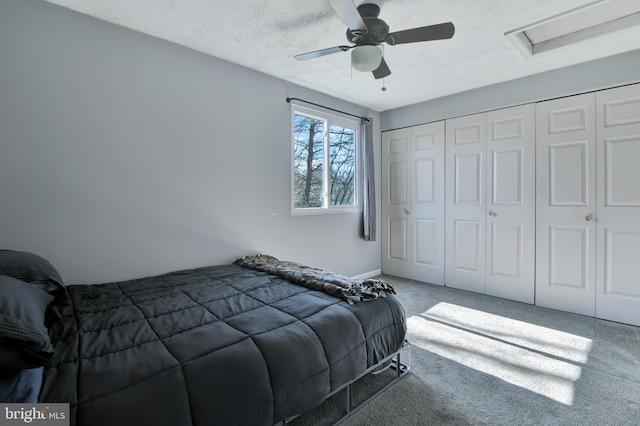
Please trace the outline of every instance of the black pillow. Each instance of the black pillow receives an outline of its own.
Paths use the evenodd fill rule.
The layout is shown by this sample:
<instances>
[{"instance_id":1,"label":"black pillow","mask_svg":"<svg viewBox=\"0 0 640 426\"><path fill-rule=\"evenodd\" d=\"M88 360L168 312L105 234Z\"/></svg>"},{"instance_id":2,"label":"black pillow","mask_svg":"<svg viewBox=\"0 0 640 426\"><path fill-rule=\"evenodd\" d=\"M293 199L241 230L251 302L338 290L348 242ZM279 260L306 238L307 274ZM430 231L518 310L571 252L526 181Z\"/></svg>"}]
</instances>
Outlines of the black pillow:
<instances>
[{"instance_id":1,"label":"black pillow","mask_svg":"<svg viewBox=\"0 0 640 426\"><path fill-rule=\"evenodd\" d=\"M15 370L40 367L46 364L53 354L53 347L49 339L48 331L45 325L45 313L49 304L54 300L53 296L30 284L8 276L0 275L0 370Z\"/></svg>"},{"instance_id":2,"label":"black pillow","mask_svg":"<svg viewBox=\"0 0 640 426\"><path fill-rule=\"evenodd\" d=\"M22 281L30 283L53 295L57 298L62 298L66 292L62 278L58 272L49 261L35 254L26 252L0 249L0 275L4 275L12 277Z\"/></svg>"}]
</instances>

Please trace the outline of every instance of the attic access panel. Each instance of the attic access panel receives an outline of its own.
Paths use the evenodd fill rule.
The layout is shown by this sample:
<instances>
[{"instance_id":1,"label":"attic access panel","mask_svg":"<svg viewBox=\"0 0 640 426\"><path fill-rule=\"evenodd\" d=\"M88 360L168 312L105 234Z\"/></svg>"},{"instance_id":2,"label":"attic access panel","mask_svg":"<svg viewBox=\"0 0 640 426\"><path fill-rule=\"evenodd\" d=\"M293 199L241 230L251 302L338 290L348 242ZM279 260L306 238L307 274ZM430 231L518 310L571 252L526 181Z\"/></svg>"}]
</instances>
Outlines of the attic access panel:
<instances>
[{"instance_id":1,"label":"attic access panel","mask_svg":"<svg viewBox=\"0 0 640 426\"><path fill-rule=\"evenodd\" d=\"M595 37L610 33L621 29L640 24L640 0L599 0L588 4L505 33L508 38L528 57L547 51Z\"/></svg>"}]
</instances>

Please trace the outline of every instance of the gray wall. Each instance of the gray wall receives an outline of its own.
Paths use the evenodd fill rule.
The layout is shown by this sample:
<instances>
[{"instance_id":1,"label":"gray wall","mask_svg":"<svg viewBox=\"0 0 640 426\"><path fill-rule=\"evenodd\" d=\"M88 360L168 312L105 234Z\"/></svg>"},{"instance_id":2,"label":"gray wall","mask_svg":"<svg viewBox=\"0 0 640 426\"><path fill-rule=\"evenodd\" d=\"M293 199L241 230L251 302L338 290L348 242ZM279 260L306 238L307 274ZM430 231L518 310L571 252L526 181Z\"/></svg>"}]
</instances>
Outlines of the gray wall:
<instances>
[{"instance_id":1,"label":"gray wall","mask_svg":"<svg viewBox=\"0 0 640 426\"><path fill-rule=\"evenodd\" d=\"M388 111L381 113L381 130L390 130L465 115L550 99L632 83L640 82L640 50L624 53L560 69L542 73L449 96Z\"/></svg>"},{"instance_id":2,"label":"gray wall","mask_svg":"<svg viewBox=\"0 0 640 426\"><path fill-rule=\"evenodd\" d=\"M0 247L31 251L47 257L59 270L68 283L101 282L133 278L184 268L227 263L242 255L261 252L354 276L380 269L380 244L360 239L361 217L357 214L290 216L290 105L284 101L287 96L300 97L362 115L372 115L378 124L379 115L325 95L144 35L37 0L0 0ZM377 123L375 145L380 150L379 127Z\"/></svg>"}]
</instances>

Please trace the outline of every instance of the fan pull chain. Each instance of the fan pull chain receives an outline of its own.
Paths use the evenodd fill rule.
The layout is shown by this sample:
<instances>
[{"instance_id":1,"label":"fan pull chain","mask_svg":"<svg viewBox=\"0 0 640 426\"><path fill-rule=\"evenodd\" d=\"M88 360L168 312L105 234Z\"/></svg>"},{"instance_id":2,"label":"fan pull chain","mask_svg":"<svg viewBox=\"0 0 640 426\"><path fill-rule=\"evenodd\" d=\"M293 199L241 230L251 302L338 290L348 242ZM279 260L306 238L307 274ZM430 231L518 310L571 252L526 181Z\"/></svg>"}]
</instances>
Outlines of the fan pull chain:
<instances>
[{"instance_id":1,"label":"fan pull chain","mask_svg":"<svg viewBox=\"0 0 640 426\"><path fill-rule=\"evenodd\" d=\"M385 77L383 77L382 80L382 86L381 91L384 92L388 89L386 88L385 83ZM383 58L384 58L385 50L385 46L383 45L381 45L383 54Z\"/></svg>"}]
</instances>

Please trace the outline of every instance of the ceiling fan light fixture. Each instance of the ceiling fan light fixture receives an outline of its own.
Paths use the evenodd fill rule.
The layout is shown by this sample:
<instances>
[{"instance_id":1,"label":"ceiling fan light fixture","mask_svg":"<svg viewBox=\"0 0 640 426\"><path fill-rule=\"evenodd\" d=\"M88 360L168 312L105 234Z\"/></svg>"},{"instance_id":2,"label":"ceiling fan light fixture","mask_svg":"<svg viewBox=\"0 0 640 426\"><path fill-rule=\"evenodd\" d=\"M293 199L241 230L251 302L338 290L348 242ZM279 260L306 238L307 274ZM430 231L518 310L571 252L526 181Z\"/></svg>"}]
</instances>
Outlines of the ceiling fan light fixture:
<instances>
[{"instance_id":1,"label":"ceiling fan light fixture","mask_svg":"<svg viewBox=\"0 0 640 426\"><path fill-rule=\"evenodd\" d=\"M352 67L358 71L365 72L369 72L373 71L379 67L382 60L382 51L379 47L372 45L361 45L352 49L351 54Z\"/></svg>"},{"instance_id":2,"label":"ceiling fan light fixture","mask_svg":"<svg viewBox=\"0 0 640 426\"><path fill-rule=\"evenodd\" d=\"M361 72L372 72L375 79L380 79L389 76L391 72L383 55L383 43L390 45L413 43L426 41L451 39L456 31L453 22L447 22L419 27L389 33L389 27L382 19L378 18L380 7L377 3L363 3L356 7L353 0L328 0L330 5L347 26L346 39L353 45L347 46L337 46L300 54L293 57L297 60L305 60L320 57L338 52L351 50L351 68ZM618 0L617 1L637 2L640 0ZM611 0L596 0L599 2Z\"/></svg>"}]
</instances>

